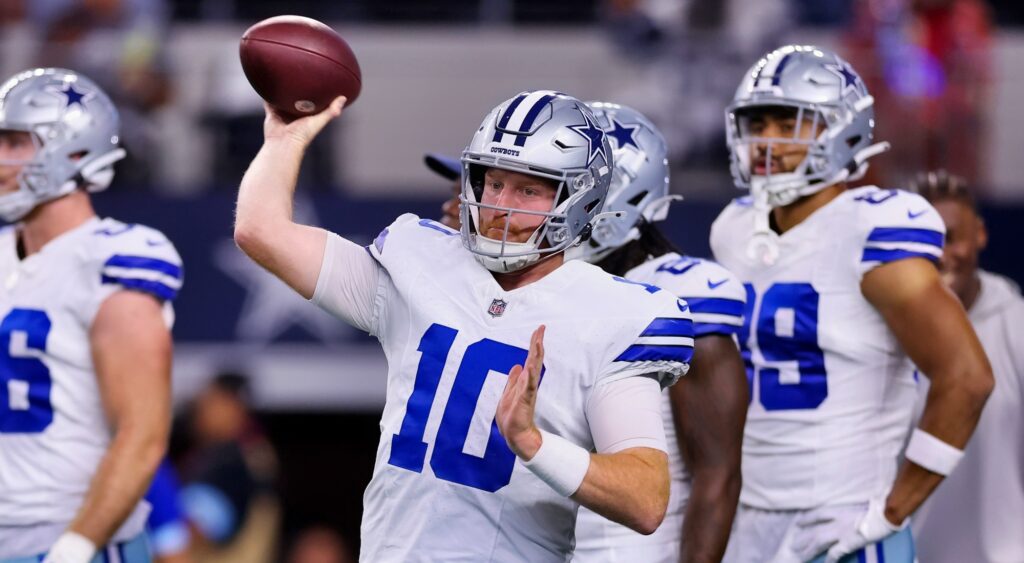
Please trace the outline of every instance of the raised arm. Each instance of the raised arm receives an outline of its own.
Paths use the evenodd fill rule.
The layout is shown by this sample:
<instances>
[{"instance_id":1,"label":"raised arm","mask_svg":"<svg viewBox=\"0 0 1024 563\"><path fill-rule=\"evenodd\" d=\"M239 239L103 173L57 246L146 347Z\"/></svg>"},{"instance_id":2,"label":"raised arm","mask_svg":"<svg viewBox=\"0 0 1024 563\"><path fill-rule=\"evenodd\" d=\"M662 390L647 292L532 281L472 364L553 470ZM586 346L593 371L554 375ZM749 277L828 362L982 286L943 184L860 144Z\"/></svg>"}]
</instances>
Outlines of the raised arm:
<instances>
[{"instance_id":1,"label":"raised arm","mask_svg":"<svg viewBox=\"0 0 1024 563\"><path fill-rule=\"evenodd\" d=\"M930 379L931 385L919 426L921 430L952 448L962 450L973 432L994 382L992 371L985 353L959 301L943 284L935 267L922 258L913 258L889 263L875 268L864 276L861 286L864 295L880 313L906 352L921 372ZM929 470L910 460L902 465L885 505L885 516L892 523L900 523L918 508L945 476Z\"/></svg>"},{"instance_id":2,"label":"raised arm","mask_svg":"<svg viewBox=\"0 0 1024 563\"><path fill-rule=\"evenodd\" d=\"M249 257L290 286L306 299L310 299L315 291L326 244L327 232L322 229L295 223L293 219L293 198L301 162L309 144L329 121L339 116L346 99L340 97L321 113L289 121L270 106L265 104L264 144L243 177L238 196L234 236L235 242Z\"/></svg>"},{"instance_id":3,"label":"raised arm","mask_svg":"<svg viewBox=\"0 0 1024 563\"><path fill-rule=\"evenodd\" d=\"M742 482L740 469L743 432L748 405L748 386L744 367L736 345L731 337L719 333L696 337L694 354L689 372L669 389L678 442L685 464L692 477L692 484L683 524L681 562L717 562L723 558L737 507Z\"/></svg>"}]
</instances>

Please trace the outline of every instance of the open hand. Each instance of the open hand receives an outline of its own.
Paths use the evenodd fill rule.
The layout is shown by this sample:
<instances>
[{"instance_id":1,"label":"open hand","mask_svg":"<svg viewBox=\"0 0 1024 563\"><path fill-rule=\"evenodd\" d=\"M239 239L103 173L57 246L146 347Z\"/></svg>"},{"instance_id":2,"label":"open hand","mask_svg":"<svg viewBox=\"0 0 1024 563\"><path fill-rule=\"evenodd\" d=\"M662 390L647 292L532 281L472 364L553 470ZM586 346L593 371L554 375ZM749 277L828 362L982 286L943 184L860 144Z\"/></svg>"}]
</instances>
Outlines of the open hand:
<instances>
[{"instance_id":1,"label":"open hand","mask_svg":"<svg viewBox=\"0 0 1024 563\"><path fill-rule=\"evenodd\" d=\"M517 365L513 367L509 374L507 383L497 408L496 419L499 429L511 450L519 457L528 461L535 455L542 442L541 435L534 422L534 414L544 354L543 341L545 326L541 325L533 333L527 358L523 366Z\"/></svg>"},{"instance_id":2,"label":"open hand","mask_svg":"<svg viewBox=\"0 0 1024 563\"><path fill-rule=\"evenodd\" d=\"M344 106L347 100L344 96L340 96L331 102L331 104L319 113L300 117L295 117L283 114L268 103L264 103L266 115L264 126L265 140L278 139L288 139L299 143L303 146L307 146L316 137L329 121L341 115Z\"/></svg>"}]
</instances>

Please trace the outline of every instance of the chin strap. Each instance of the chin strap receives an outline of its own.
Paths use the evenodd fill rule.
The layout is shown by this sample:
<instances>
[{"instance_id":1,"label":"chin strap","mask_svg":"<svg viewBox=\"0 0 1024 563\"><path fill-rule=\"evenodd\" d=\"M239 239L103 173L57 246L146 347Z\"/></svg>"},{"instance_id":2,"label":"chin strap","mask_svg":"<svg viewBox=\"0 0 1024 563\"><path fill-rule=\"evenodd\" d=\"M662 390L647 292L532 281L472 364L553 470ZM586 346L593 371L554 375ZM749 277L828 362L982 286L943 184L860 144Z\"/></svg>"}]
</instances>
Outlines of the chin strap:
<instances>
[{"instance_id":1,"label":"chin strap","mask_svg":"<svg viewBox=\"0 0 1024 563\"><path fill-rule=\"evenodd\" d=\"M769 218L771 207L768 201L769 195L766 189L755 189L752 193L754 213L754 232L747 246L747 257L766 266L771 266L777 261L779 254L777 235L770 229Z\"/></svg>"}]
</instances>

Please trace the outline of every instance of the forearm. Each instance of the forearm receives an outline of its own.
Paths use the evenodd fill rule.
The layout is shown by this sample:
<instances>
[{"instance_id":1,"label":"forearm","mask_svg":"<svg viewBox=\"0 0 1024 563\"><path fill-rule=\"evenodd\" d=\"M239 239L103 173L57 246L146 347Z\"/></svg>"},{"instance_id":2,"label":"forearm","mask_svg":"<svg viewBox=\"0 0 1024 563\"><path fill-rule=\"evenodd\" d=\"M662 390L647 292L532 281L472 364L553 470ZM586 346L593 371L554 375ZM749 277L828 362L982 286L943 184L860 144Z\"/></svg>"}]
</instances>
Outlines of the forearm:
<instances>
[{"instance_id":1,"label":"forearm","mask_svg":"<svg viewBox=\"0 0 1024 563\"><path fill-rule=\"evenodd\" d=\"M270 242L274 229L292 222L294 192L305 147L301 142L287 137L267 139L245 173L240 185L236 213L235 234L238 241Z\"/></svg>"},{"instance_id":2,"label":"forearm","mask_svg":"<svg viewBox=\"0 0 1024 563\"><path fill-rule=\"evenodd\" d=\"M145 433L126 430L118 432L97 469L82 506L68 528L90 539L97 547L106 544L145 494L154 473L165 452L167 434L166 427L164 432L151 432Z\"/></svg>"},{"instance_id":3,"label":"forearm","mask_svg":"<svg viewBox=\"0 0 1024 563\"><path fill-rule=\"evenodd\" d=\"M732 339L725 335L713 334L697 338L690 372L669 390L677 439L683 460L692 477L691 490L683 525L681 561L687 562L720 561L726 548L739 497L742 482L741 473L742 441L748 403L748 390L745 370L737 348Z\"/></svg>"},{"instance_id":4,"label":"forearm","mask_svg":"<svg viewBox=\"0 0 1024 563\"><path fill-rule=\"evenodd\" d=\"M327 232L317 227L296 224L292 218L294 191L305 145L289 137L268 139L246 173L240 186L234 235L236 243L251 259L286 283L306 299L311 298L315 290L326 246Z\"/></svg>"},{"instance_id":5,"label":"forearm","mask_svg":"<svg viewBox=\"0 0 1024 563\"><path fill-rule=\"evenodd\" d=\"M726 470L720 471L707 470L693 475L690 497L688 501L683 524L681 562L688 563L720 561L724 555L736 509L741 486L741 479L737 468L736 472Z\"/></svg>"},{"instance_id":6,"label":"forearm","mask_svg":"<svg viewBox=\"0 0 1024 563\"><path fill-rule=\"evenodd\" d=\"M980 376L945 374L933 376L925 407L918 427L948 445L963 450L976 426L988 395L987 388L974 383ZM924 468L910 460L905 460L898 473L897 478L886 501L885 515L891 522L898 523L915 512L941 482L945 476Z\"/></svg>"},{"instance_id":7,"label":"forearm","mask_svg":"<svg viewBox=\"0 0 1024 563\"><path fill-rule=\"evenodd\" d=\"M620 523L642 534L653 534L663 519L668 506L669 484L666 453L648 448L632 448L612 454L591 454L589 467L582 483L572 497L577 502L610 520Z\"/></svg>"}]
</instances>

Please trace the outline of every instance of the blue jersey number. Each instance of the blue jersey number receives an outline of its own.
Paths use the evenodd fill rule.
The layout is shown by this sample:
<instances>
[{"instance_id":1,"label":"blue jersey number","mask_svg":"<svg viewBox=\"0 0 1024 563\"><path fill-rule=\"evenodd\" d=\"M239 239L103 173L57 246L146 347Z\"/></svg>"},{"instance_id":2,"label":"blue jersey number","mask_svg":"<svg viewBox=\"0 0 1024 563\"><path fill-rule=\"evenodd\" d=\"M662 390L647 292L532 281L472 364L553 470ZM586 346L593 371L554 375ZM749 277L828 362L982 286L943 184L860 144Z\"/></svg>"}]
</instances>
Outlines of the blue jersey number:
<instances>
[{"instance_id":1,"label":"blue jersey number","mask_svg":"<svg viewBox=\"0 0 1024 563\"><path fill-rule=\"evenodd\" d=\"M515 365L525 363L528 350L484 338L470 345L463 356L441 419L429 464L437 478L491 492L499 490L510 482L515 458L498 429L496 422L492 421L484 456L480 457L463 452L475 409L489 372L508 373ZM393 436L389 464L416 472L423 471L427 448L424 438L425 428L448 356L458 331L452 328L435 323L428 328L421 340L418 349L421 354L413 389L399 433Z\"/></svg>"},{"instance_id":2,"label":"blue jersey number","mask_svg":"<svg viewBox=\"0 0 1024 563\"><path fill-rule=\"evenodd\" d=\"M54 414L50 399L52 384L49 368L36 356L46 350L46 341L51 328L51 322L45 311L29 309L13 309L0 323L0 433L41 433L52 423Z\"/></svg>"},{"instance_id":3,"label":"blue jersey number","mask_svg":"<svg viewBox=\"0 0 1024 563\"><path fill-rule=\"evenodd\" d=\"M819 295L809 283L778 283L773 285L761 296L759 310L755 313L756 293L750 284L745 284L747 295L747 307L744 326L740 333L742 355L747 367L748 381L752 390L754 378L757 378L759 390L758 399L767 411L815 409L828 397L827 377L823 353L818 344L817 334L819 305ZM779 369L765 366L758 369L753 366L750 345L752 327L757 337L757 346L766 364L795 363L799 378L797 382L783 383Z\"/></svg>"}]
</instances>

